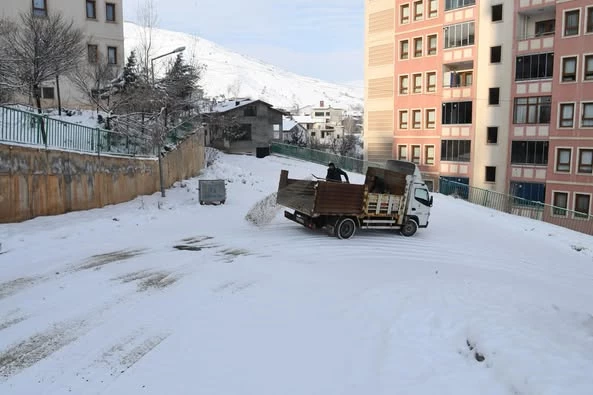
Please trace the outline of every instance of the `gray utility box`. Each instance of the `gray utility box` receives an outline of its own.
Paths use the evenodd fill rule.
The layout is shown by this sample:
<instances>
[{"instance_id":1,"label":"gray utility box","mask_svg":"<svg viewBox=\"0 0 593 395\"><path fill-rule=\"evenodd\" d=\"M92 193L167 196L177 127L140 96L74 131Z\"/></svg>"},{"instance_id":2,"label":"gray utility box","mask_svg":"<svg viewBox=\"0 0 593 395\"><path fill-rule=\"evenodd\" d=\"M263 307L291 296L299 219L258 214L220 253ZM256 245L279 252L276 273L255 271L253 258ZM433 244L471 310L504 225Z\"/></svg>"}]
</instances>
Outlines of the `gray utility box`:
<instances>
[{"instance_id":1,"label":"gray utility box","mask_svg":"<svg viewBox=\"0 0 593 395\"><path fill-rule=\"evenodd\" d=\"M200 204L224 204L226 200L226 189L224 180L199 180L199 198Z\"/></svg>"}]
</instances>

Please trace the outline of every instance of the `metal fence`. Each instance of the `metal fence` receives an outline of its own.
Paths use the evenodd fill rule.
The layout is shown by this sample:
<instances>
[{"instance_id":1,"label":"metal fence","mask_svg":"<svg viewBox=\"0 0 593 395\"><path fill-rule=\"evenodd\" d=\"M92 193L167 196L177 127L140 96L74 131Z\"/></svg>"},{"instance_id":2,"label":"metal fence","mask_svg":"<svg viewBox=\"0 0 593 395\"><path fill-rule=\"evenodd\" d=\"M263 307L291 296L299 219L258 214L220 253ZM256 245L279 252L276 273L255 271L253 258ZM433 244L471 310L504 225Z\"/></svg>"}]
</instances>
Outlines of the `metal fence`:
<instances>
[{"instance_id":1,"label":"metal fence","mask_svg":"<svg viewBox=\"0 0 593 395\"><path fill-rule=\"evenodd\" d=\"M546 222L587 234L593 235L593 216L586 214L542 203L474 187L461 183L442 178L439 179L438 193L455 196L471 203L512 214ZM271 143L271 152L325 165L331 161L345 170L365 174L369 165L383 167L384 164L367 162L358 159L345 157L330 153L287 144Z\"/></svg>"},{"instance_id":2,"label":"metal fence","mask_svg":"<svg viewBox=\"0 0 593 395\"><path fill-rule=\"evenodd\" d=\"M33 113L16 109L0 106L0 141L30 145L41 145L47 148L55 148L90 153L103 153L135 156L136 155L156 155L155 147L147 136L130 136L125 134L99 128L93 128L83 125L63 121L50 118L46 115Z\"/></svg>"},{"instance_id":3,"label":"metal fence","mask_svg":"<svg viewBox=\"0 0 593 395\"><path fill-rule=\"evenodd\" d=\"M470 186L462 183L440 178L439 183L439 193L454 196L465 200L471 203L516 215L546 222L587 234L593 235L593 216L588 214L546 204L496 192Z\"/></svg>"}]
</instances>

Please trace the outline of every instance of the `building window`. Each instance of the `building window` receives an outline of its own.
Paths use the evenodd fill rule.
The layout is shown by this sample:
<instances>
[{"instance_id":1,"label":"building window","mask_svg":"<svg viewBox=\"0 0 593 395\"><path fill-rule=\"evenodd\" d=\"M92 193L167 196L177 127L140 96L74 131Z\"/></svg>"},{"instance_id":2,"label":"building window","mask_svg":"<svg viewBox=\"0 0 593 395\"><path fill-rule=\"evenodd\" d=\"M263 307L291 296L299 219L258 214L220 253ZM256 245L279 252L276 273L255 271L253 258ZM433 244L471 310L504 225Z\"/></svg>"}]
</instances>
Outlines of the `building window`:
<instances>
[{"instance_id":1,"label":"building window","mask_svg":"<svg viewBox=\"0 0 593 395\"><path fill-rule=\"evenodd\" d=\"M574 103L560 103L559 120L559 127L563 128L568 127L572 128L574 124Z\"/></svg>"},{"instance_id":2,"label":"building window","mask_svg":"<svg viewBox=\"0 0 593 395\"><path fill-rule=\"evenodd\" d=\"M426 144L424 152L425 151L424 161L425 165L431 166L434 165L435 159L435 147L432 145L427 145Z\"/></svg>"},{"instance_id":3,"label":"building window","mask_svg":"<svg viewBox=\"0 0 593 395\"><path fill-rule=\"evenodd\" d=\"M489 88L489 96L488 101L489 105L497 105L499 104L500 92L500 88L496 87L494 88Z\"/></svg>"},{"instance_id":4,"label":"building window","mask_svg":"<svg viewBox=\"0 0 593 395\"><path fill-rule=\"evenodd\" d=\"M47 7L46 0L33 0L32 7L33 7L32 11L34 16L43 16L43 17L47 16Z\"/></svg>"},{"instance_id":5,"label":"building window","mask_svg":"<svg viewBox=\"0 0 593 395\"><path fill-rule=\"evenodd\" d=\"M418 21L423 19L423 11L424 9L423 0L414 2L414 21Z\"/></svg>"},{"instance_id":6,"label":"building window","mask_svg":"<svg viewBox=\"0 0 593 395\"><path fill-rule=\"evenodd\" d=\"M490 48L490 63L500 63L501 61L501 51L502 47L500 46L495 46Z\"/></svg>"},{"instance_id":7,"label":"building window","mask_svg":"<svg viewBox=\"0 0 593 395\"><path fill-rule=\"evenodd\" d=\"M427 109L425 110L426 114L426 128L429 129L434 129L436 126L436 109Z\"/></svg>"},{"instance_id":8,"label":"building window","mask_svg":"<svg viewBox=\"0 0 593 395\"><path fill-rule=\"evenodd\" d=\"M458 24L446 26L444 29L444 48L452 48L466 46L474 44L475 33L474 28L474 22L467 22Z\"/></svg>"},{"instance_id":9,"label":"building window","mask_svg":"<svg viewBox=\"0 0 593 395\"><path fill-rule=\"evenodd\" d=\"M470 70L466 71L450 72L449 75L449 87L462 87L471 86L473 82L473 71Z\"/></svg>"},{"instance_id":10,"label":"building window","mask_svg":"<svg viewBox=\"0 0 593 395\"><path fill-rule=\"evenodd\" d=\"M116 20L116 7L114 3L106 3L106 21L113 22L117 21Z\"/></svg>"},{"instance_id":11,"label":"building window","mask_svg":"<svg viewBox=\"0 0 593 395\"><path fill-rule=\"evenodd\" d=\"M112 64L113 65L117 64L117 48L115 47L107 47L107 52L108 64Z\"/></svg>"},{"instance_id":12,"label":"building window","mask_svg":"<svg viewBox=\"0 0 593 395\"><path fill-rule=\"evenodd\" d=\"M566 210L568 206L568 193L564 192L553 192L553 215L566 216L567 212Z\"/></svg>"},{"instance_id":13,"label":"building window","mask_svg":"<svg viewBox=\"0 0 593 395\"><path fill-rule=\"evenodd\" d=\"M572 82L576 81L576 71L577 59L576 55L571 57L566 57L562 59L562 73L561 82Z\"/></svg>"},{"instance_id":14,"label":"building window","mask_svg":"<svg viewBox=\"0 0 593 395\"><path fill-rule=\"evenodd\" d=\"M423 50L422 46L423 46L422 38L420 37L414 39L414 57L421 57L422 55Z\"/></svg>"},{"instance_id":15,"label":"building window","mask_svg":"<svg viewBox=\"0 0 593 395\"><path fill-rule=\"evenodd\" d=\"M593 79L593 55L585 55L584 60L584 74L583 79L586 81L592 81Z\"/></svg>"},{"instance_id":16,"label":"building window","mask_svg":"<svg viewBox=\"0 0 593 395\"><path fill-rule=\"evenodd\" d=\"M502 21L503 17L503 6L502 4L499 4L491 6L492 18L491 16L492 22Z\"/></svg>"},{"instance_id":17,"label":"building window","mask_svg":"<svg viewBox=\"0 0 593 395\"><path fill-rule=\"evenodd\" d=\"M549 124L551 108L551 96L542 96L540 97L525 97L515 98L514 104L513 124Z\"/></svg>"},{"instance_id":18,"label":"building window","mask_svg":"<svg viewBox=\"0 0 593 395\"><path fill-rule=\"evenodd\" d=\"M409 118L407 110L401 110L399 113L399 129L408 129L408 118Z\"/></svg>"},{"instance_id":19,"label":"building window","mask_svg":"<svg viewBox=\"0 0 593 395\"><path fill-rule=\"evenodd\" d=\"M475 4L475 0L445 0L445 11L451 10L453 9L465 7L470 6Z\"/></svg>"},{"instance_id":20,"label":"building window","mask_svg":"<svg viewBox=\"0 0 593 395\"><path fill-rule=\"evenodd\" d=\"M551 35L555 33L555 19L551 19L549 20L545 20L536 22L535 25L535 37L538 37L547 35Z\"/></svg>"},{"instance_id":21,"label":"building window","mask_svg":"<svg viewBox=\"0 0 593 395\"><path fill-rule=\"evenodd\" d=\"M556 154L556 166L555 170L558 172L570 172L571 156L571 149L563 148L558 148Z\"/></svg>"},{"instance_id":22,"label":"building window","mask_svg":"<svg viewBox=\"0 0 593 395\"><path fill-rule=\"evenodd\" d=\"M42 87L42 98L45 99L54 99L54 87Z\"/></svg>"},{"instance_id":23,"label":"building window","mask_svg":"<svg viewBox=\"0 0 593 395\"><path fill-rule=\"evenodd\" d=\"M545 141L512 141L511 148L511 163L514 164L537 165L547 165L548 161L549 142Z\"/></svg>"},{"instance_id":24,"label":"building window","mask_svg":"<svg viewBox=\"0 0 593 395\"><path fill-rule=\"evenodd\" d=\"M86 17L89 19L96 19L96 1L92 0L87 0L86 3Z\"/></svg>"},{"instance_id":25,"label":"building window","mask_svg":"<svg viewBox=\"0 0 593 395\"><path fill-rule=\"evenodd\" d=\"M429 92L436 92L436 72L430 72L426 73L426 91Z\"/></svg>"},{"instance_id":26,"label":"building window","mask_svg":"<svg viewBox=\"0 0 593 395\"><path fill-rule=\"evenodd\" d=\"M566 11L564 14L564 36L573 36L579 34L579 28L580 10L576 10Z\"/></svg>"},{"instance_id":27,"label":"building window","mask_svg":"<svg viewBox=\"0 0 593 395\"><path fill-rule=\"evenodd\" d=\"M498 136L498 127L488 127L487 130L487 144L497 144Z\"/></svg>"},{"instance_id":28,"label":"building window","mask_svg":"<svg viewBox=\"0 0 593 395\"><path fill-rule=\"evenodd\" d=\"M593 127L593 103L583 103L582 110L582 118L581 127Z\"/></svg>"},{"instance_id":29,"label":"building window","mask_svg":"<svg viewBox=\"0 0 593 395\"><path fill-rule=\"evenodd\" d=\"M553 74L554 53L546 53L544 54L529 55L523 56L518 56L516 59L516 71L515 80L518 81L522 80L539 79L552 78Z\"/></svg>"},{"instance_id":30,"label":"building window","mask_svg":"<svg viewBox=\"0 0 593 395\"><path fill-rule=\"evenodd\" d=\"M401 75L399 78L399 93L402 94L408 94L409 92L409 79L408 75Z\"/></svg>"},{"instance_id":31,"label":"building window","mask_svg":"<svg viewBox=\"0 0 593 395\"><path fill-rule=\"evenodd\" d=\"M495 182L496 180L496 167L492 166L486 166L485 169L485 182Z\"/></svg>"},{"instance_id":32,"label":"building window","mask_svg":"<svg viewBox=\"0 0 593 395\"><path fill-rule=\"evenodd\" d=\"M400 59L408 59L409 55L409 44L408 40L402 40L400 43Z\"/></svg>"},{"instance_id":33,"label":"building window","mask_svg":"<svg viewBox=\"0 0 593 395\"><path fill-rule=\"evenodd\" d=\"M578 172L582 173L593 174L593 149L580 149L579 151Z\"/></svg>"},{"instance_id":34,"label":"building window","mask_svg":"<svg viewBox=\"0 0 593 395\"><path fill-rule=\"evenodd\" d=\"M413 129L421 129L422 127L422 110L412 110L413 125L412 126Z\"/></svg>"},{"instance_id":35,"label":"building window","mask_svg":"<svg viewBox=\"0 0 593 395\"><path fill-rule=\"evenodd\" d=\"M465 101L463 102L453 102L443 103L442 122L443 125L456 124L472 124L472 101Z\"/></svg>"},{"instance_id":36,"label":"building window","mask_svg":"<svg viewBox=\"0 0 593 395\"><path fill-rule=\"evenodd\" d=\"M413 163L420 164L421 156L421 146L419 145L413 145L411 146L412 154L411 160Z\"/></svg>"},{"instance_id":37,"label":"building window","mask_svg":"<svg viewBox=\"0 0 593 395\"><path fill-rule=\"evenodd\" d=\"M429 0L428 5L428 16L429 18L433 18L437 17L438 13L438 0Z\"/></svg>"},{"instance_id":38,"label":"building window","mask_svg":"<svg viewBox=\"0 0 593 395\"><path fill-rule=\"evenodd\" d=\"M398 159L400 160L407 161L407 146L405 145L399 145L398 148Z\"/></svg>"},{"instance_id":39,"label":"building window","mask_svg":"<svg viewBox=\"0 0 593 395\"><path fill-rule=\"evenodd\" d=\"M422 74L413 74L413 93L421 93L422 91Z\"/></svg>"},{"instance_id":40,"label":"building window","mask_svg":"<svg viewBox=\"0 0 593 395\"><path fill-rule=\"evenodd\" d=\"M437 35L435 34L436 35L431 35L427 36L427 55L436 55L437 53Z\"/></svg>"},{"instance_id":41,"label":"building window","mask_svg":"<svg viewBox=\"0 0 593 395\"><path fill-rule=\"evenodd\" d=\"M98 46L96 45L90 44L86 46L88 47L87 48L88 62L93 64L98 62Z\"/></svg>"},{"instance_id":42,"label":"building window","mask_svg":"<svg viewBox=\"0 0 593 395\"><path fill-rule=\"evenodd\" d=\"M400 8L400 24L406 24L410 22L410 9L409 4L402 4Z\"/></svg>"},{"instance_id":43,"label":"building window","mask_svg":"<svg viewBox=\"0 0 593 395\"><path fill-rule=\"evenodd\" d=\"M471 140L441 140L441 161L469 162L471 154Z\"/></svg>"},{"instance_id":44,"label":"building window","mask_svg":"<svg viewBox=\"0 0 593 395\"><path fill-rule=\"evenodd\" d=\"M254 105L249 105L251 106L246 106L243 111L243 116L248 117L253 117L257 116L257 107Z\"/></svg>"},{"instance_id":45,"label":"building window","mask_svg":"<svg viewBox=\"0 0 593 395\"><path fill-rule=\"evenodd\" d=\"M585 32L588 33L593 33L593 7L589 7L587 8L586 9L586 27Z\"/></svg>"},{"instance_id":46,"label":"building window","mask_svg":"<svg viewBox=\"0 0 593 395\"><path fill-rule=\"evenodd\" d=\"M575 214L575 218L588 218L589 214L590 207L591 195L587 194L583 194L575 193L575 204L574 208Z\"/></svg>"}]
</instances>

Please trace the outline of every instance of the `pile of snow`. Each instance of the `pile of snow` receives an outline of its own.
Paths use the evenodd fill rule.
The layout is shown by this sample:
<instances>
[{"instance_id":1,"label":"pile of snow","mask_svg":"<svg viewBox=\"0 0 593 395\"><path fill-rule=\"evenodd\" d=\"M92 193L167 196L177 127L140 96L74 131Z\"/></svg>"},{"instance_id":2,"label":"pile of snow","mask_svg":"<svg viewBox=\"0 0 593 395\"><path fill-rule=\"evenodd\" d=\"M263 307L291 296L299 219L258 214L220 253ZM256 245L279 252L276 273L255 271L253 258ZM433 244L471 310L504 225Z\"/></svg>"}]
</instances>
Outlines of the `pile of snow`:
<instances>
[{"instance_id":1,"label":"pile of snow","mask_svg":"<svg viewBox=\"0 0 593 395\"><path fill-rule=\"evenodd\" d=\"M435 194L429 227L408 238L391 231L359 231L351 240L340 240L322 231L312 231L284 218L280 209L270 221L265 210L276 191L281 169L288 169L290 179L324 173L324 166L278 156L261 157L220 154L199 177L177 183L162 199L159 193L105 208L0 225L0 393L13 394L164 394L195 393L214 394L486 394L591 395L593 380L593 237L551 225L468 204L463 200ZM199 205L199 180L224 179L228 195L225 205ZM352 183L362 183L364 175L349 173Z\"/></svg>"}]
</instances>

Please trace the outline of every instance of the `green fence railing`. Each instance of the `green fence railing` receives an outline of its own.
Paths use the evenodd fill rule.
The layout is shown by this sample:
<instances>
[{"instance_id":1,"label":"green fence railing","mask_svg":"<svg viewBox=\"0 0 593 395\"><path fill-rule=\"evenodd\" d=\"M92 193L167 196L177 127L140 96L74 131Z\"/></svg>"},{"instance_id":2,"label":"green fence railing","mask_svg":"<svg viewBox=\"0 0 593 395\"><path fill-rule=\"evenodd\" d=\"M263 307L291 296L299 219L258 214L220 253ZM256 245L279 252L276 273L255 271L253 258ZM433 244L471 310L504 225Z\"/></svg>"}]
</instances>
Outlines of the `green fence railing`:
<instances>
[{"instance_id":1,"label":"green fence railing","mask_svg":"<svg viewBox=\"0 0 593 395\"><path fill-rule=\"evenodd\" d=\"M454 196L465 200L471 203L516 215L550 223L586 234L593 235L593 216L588 214L546 204L538 201L534 201L521 198L475 187L443 178L439 179L439 193L446 195Z\"/></svg>"},{"instance_id":2,"label":"green fence railing","mask_svg":"<svg viewBox=\"0 0 593 395\"><path fill-rule=\"evenodd\" d=\"M103 153L125 155L147 155L152 156L157 155L154 146L149 138L145 136L133 136L99 128L94 128L83 125L63 121L51 118L43 114L37 114L8 107L0 106L0 141L21 144L43 146L47 149L52 148L99 154Z\"/></svg>"}]
</instances>

